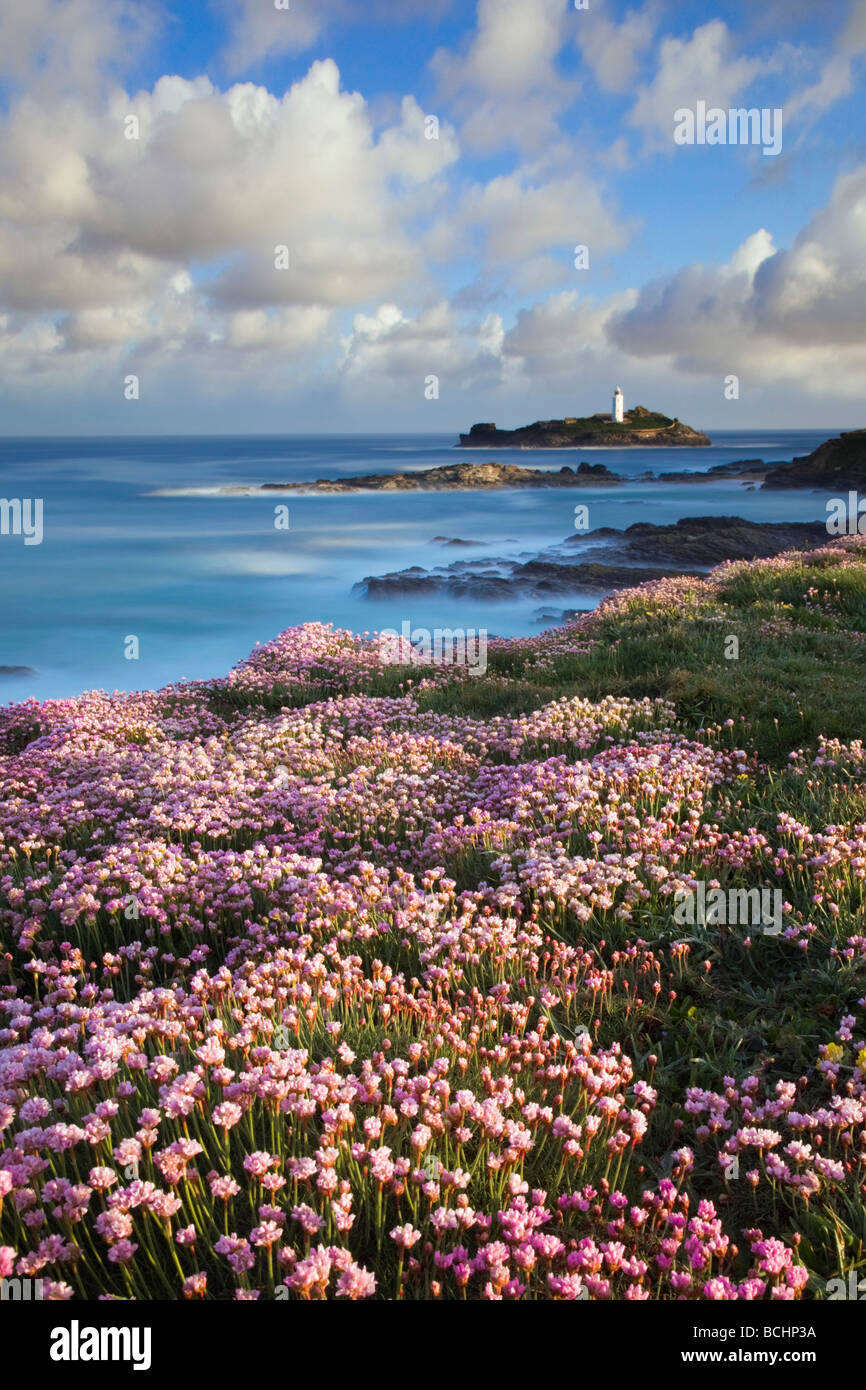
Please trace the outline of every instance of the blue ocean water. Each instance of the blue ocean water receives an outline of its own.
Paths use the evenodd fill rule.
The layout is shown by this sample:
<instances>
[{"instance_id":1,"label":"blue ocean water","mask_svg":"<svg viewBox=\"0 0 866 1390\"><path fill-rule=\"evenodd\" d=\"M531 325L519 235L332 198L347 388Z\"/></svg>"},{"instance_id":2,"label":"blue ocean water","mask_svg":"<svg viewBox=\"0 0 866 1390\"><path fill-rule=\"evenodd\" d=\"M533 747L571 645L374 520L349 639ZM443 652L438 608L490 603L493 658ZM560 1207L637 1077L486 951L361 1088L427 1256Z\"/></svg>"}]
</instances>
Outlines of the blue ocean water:
<instances>
[{"instance_id":1,"label":"blue ocean water","mask_svg":"<svg viewBox=\"0 0 866 1390\"><path fill-rule=\"evenodd\" d=\"M574 503L588 505L591 526L626 526L640 519L661 524L692 515L735 515L771 521L824 519L826 498L808 491L752 492L736 480L699 484L647 484L531 492L382 494L292 497L159 496L160 489L195 489L424 468L468 458L556 468L586 458L625 475L696 468L747 458L782 460L807 453L836 430L714 433L712 448L491 452L454 450L454 435L416 435L33 438L0 440L0 498L42 498L43 541L28 547L21 536L0 534L0 666L31 666L36 675L1 678L0 700L70 696L88 689L140 689L223 674L254 647L289 626L313 620L362 631L412 626L485 628L492 635L520 635L543 630L537 598L475 603L437 598L373 602L351 592L357 580L414 565L431 568L459 558L531 556L573 534ZM437 535L481 542L481 548L460 552L432 543ZM554 607L591 607L597 596L577 593L553 600ZM273 508L282 502L290 507L290 529L275 529ZM139 638L139 660L124 656L128 636Z\"/></svg>"}]
</instances>

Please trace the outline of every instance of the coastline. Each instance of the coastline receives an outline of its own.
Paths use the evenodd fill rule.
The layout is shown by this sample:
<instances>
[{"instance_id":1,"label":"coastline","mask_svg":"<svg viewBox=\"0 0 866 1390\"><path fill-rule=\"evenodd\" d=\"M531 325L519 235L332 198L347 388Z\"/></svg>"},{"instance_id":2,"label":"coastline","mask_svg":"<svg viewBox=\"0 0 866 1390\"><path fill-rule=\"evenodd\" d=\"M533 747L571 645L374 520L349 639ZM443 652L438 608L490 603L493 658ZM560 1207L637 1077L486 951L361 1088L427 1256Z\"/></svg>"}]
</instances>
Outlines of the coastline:
<instances>
[{"instance_id":1,"label":"coastline","mask_svg":"<svg viewBox=\"0 0 866 1390\"><path fill-rule=\"evenodd\" d=\"M707 465L758 457L779 463L815 449L829 432L751 431L721 433L702 455L631 450L584 454L623 476L621 485L493 491L297 494L260 491L258 484L425 468L454 461L453 434L197 437L117 437L0 441L0 495L15 496L23 490L22 461L45 499L46 543L26 550L11 537L0 546L0 574L19 596L8 612L0 664L31 667L38 674L5 680L3 700L66 699L88 689L158 688L183 677L198 679L227 668L255 643L288 626L321 620L356 632L372 626L398 628L405 617L423 625L473 626L519 638L539 632L539 601L514 593L504 601L439 596L369 600L352 591L359 580L418 564L429 571L455 557L432 542L438 534L478 542L466 555L527 561L560 541L572 529L574 504L588 504L591 528L622 527L641 519L663 526L685 516L738 514L750 520L812 521L823 509L807 491L750 492L736 481L707 477ZM502 461L549 471L566 462L576 467L582 456L521 453L504 455ZM700 468L700 485L639 482L645 470ZM137 615L120 633L106 604L105 567L112 571L112 600ZM596 606L596 588L554 600L557 610ZM140 662L124 660L122 637L129 631L142 636ZM274 508L281 503L290 509L290 530L274 530ZM34 556L41 558L44 581L33 588L25 576ZM99 551L89 540L98 519Z\"/></svg>"}]
</instances>

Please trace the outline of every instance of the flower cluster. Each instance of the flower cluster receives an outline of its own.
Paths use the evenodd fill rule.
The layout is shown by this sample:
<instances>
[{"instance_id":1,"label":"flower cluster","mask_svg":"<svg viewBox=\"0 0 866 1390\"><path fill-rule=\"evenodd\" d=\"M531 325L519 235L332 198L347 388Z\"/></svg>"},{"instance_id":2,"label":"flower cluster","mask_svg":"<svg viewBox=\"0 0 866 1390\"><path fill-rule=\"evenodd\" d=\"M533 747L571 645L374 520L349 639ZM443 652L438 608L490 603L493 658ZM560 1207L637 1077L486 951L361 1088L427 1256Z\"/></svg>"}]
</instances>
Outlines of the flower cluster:
<instances>
[{"instance_id":1,"label":"flower cluster","mask_svg":"<svg viewBox=\"0 0 866 1390\"><path fill-rule=\"evenodd\" d=\"M862 745L826 742L771 780L747 745L747 731L713 728L688 738L665 700L560 698L530 712L479 718L443 710L435 698L460 672L437 672L403 688L379 662L376 640L312 625L280 635L221 681L7 707L0 721L0 1276L42 1277L45 1298L784 1299L800 1297L810 1275L799 1255L800 1232L818 1202L860 1196L866 1150L866 1047L852 1012L866 966L866 945L854 926L866 873L866 825L852 816L830 824L805 809L842 770L854 789L866 773ZM747 1046L739 1074L697 1077L680 1061L698 1056L699 1004L712 987L730 993L761 951L831 975L845 1001L835 1042L825 1035L800 1080L778 1080L758 1042ZM698 882L782 888L787 922L780 940L753 942L727 929L684 935L673 919L674 894ZM520 674L591 649L592 621L490 650L494 672L513 659ZM732 1199L729 1165L740 1160L743 1198ZM699 580L661 584L678 603Z\"/></svg>"}]
</instances>

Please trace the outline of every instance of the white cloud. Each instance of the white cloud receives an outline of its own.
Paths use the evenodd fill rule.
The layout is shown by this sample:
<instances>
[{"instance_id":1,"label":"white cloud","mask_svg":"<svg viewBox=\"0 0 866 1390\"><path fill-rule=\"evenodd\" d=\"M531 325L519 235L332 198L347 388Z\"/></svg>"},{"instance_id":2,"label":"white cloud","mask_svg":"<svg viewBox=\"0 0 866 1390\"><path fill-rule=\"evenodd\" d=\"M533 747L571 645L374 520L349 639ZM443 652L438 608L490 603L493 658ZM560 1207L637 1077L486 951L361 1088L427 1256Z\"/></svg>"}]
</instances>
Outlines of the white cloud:
<instances>
[{"instance_id":1,"label":"white cloud","mask_svg":"<svg viewBox=\"0 0 866 1390\"><path fill-rule=\"evenodd\" d=\"M242 73L264 59L290 53L301 53L315 42L327 22L343 8L340 0L290 0L290 7L277 9L273 0L227 0L221 7L229 20L229 37L225 60L231 73Z\"/></svg>"},{"instance_id":2,"label":"white cloud","mask_svg":"<svg viewBox=\"0 0 866 1390\"><path fill-rule=\"evenodd\" d=\"M701 373L748 372L753 380L764 382L797 382L804 392L834 391L860 398L866 358L862 327L866 314L866 269L861 252L866 234L866 165L837 180L827 206L816 214L797 236L791 249L775 249L768 232L761 230L748 239L725 266L692 265L642 290L634 307L610 319L609 336L621 349L639 357L669 357L680 370Z\"/></svg>"},{"instance_id":3,"label":"white cloud","mask_svg":"<svg viewBox=\"0 0 866 1390\"><path fill-rule=\"evenodd\" d=\"M792 121L803 115L816 117L852 92L853 86L853 75L851 59L841 54L834 54L824 64L816 81L788 98L784 104L785 119Z\"/></svg>"},{"instance_id":4,"label":"white cloud","mask_svg":"<svg viewBox=\"0 0 866 1390\"><path fill-rule=\"evenodd\" d=\"M62 105L26 97L13 104L3 124L0 161L0 306L10 314L3 351L30 351L36 339L23 331L21 316L55 317L48 339L52 355L92 355L104 365L105 354L139 354L157 370L160 350L170 359L187 352L191 364L213 355L303 354L324 349L334 308L352 308L394 293L410 279L417 294L428 275L413 218L458 154L454 130L443 120L436 141L425 138L424 112L410 95L402 103L397 120L377 134L363 97L342 89L338 67L330 60L318 62L281 97L249 82L221 91L205 76L192 81L171 75L132 97L116 89L106 102L64 99ZM139 139L125 139L125 120L137 116ZM276 250L289 247L289 269L278 268Z\"/></svg>"},{"instance_id":5,"label":"white cloud","mask_svg":"<svg viewBox=\"0 0 866 1390\"><path fill-rule=\"evenodd\" d=\"M127 0L24 0L0 0L0 76L13 84L54 97L71 89L80 92L104 84L105 64L124 55L130 55L153 34L159 15L157 7L147 8Z\"/></svg>"},{"instance_id":6,"label":"white cloud","mask_svg":"<svg viewBox=\"0 0 866 1390\"><path fill-rule=\"evenodd\" d=\"M854 88L854 70L856 60L866 52L866 0L853 0L847 23L836 36L831 51L822 64L817 80L788 99L785 104L786 118L793 119L801 115L815 119L837 102L850 95Z\"/></svg>"},{"instance_id":7,"label":"white cloud","mask_svg":"<svg viewBox=\"0 0 866 1390\"><path fill-rule=\"evenodd\" d=\"M745 274L752 278L762 263L775 253L772 237L765 229L761 229L744 241L733 254L726 268L731 275Z\"/></svg>"},{"instance_id":8,"label":"white cloud","mask_svg":"<svg viewBox=\"0 0 866 1390\"><path fill-rule=\"evenodd\" d=\"M516 280L520 281L523 269L541 252L556 250L571 274L574 245L585 244L600 258L621 250L629 239L630 225L620 223L605 202L599 186L590 178L578 172L565 173L544 182L533 183L530 170L522 170L473 187L464 196L454 215L458 225L483 230L485 265L510 268Z\"/></svg>"},{"instance_id":9,"label":"white cloud","mask_svg":"<svg viewBox=\"0 0 866 1390\"><path fill-rule=\"evenodd\" d=\"M532 91L549 78L552 62L562 45L565 10L559 0L543 0L530 7L518 0L479 0L476 34L463 57L457 57L440 51L433 62L443 82L472 86L493 95L522 95Z\"/></svg>"},{"instance_id":10,"label":"white cloud","mask_svg":"<svg viewBox=\"0 0 866 1390\"><path fill-rule=\"evenodd\" d=\"M505 356L519 360L525 372L532 378L544 377L563 384L576 381L589 364L594 364L600 356L611 356L611 346L606 335L607 324L612 315L634 303L635 295L631 292L613 296L602 302L582 298L576 290L559 292L531 308L519 312L514 326L506 335L502 350Z\"/></svg>"},{"instance_id":11,"label":"white cloud","mask_svg":"<svg viewBox=\"0 0 866 1390\"><path fill-rule=\"evenodd\" d=\"M330 313L322 306L292 307L278 311L267 311L262 309L238 311L230 316L225 335L225 341L229 347L246 351L252 349L271 349L286 352L296 352L322 342L331 319Z\"/></svg>"},{"instance_id":12,"label":"white cloud","mask_svg":"<svg viewBox=\"0 0 866 1390\"><path fill-rule=\"evenodd\" d=\"M443 17L451 7L453 0L290 0L289 7L277 10L273 0L223 0L220 6L229 23L229 37L224 59L230 73L238 75L266 59L304 52L335 25L387 23L391 25L419 18L434 21Z\"/></svg>"},{"instance_id":13,"label":"white cloud","mask_svg":"<svg viewBox=\"0 0 866 1390\"><path fill-rule=\"evenodd\" d=\"M659 47L658 66L652 81L639 89L637 99L628 117L629 122L640 130L648 149L675 152L673 137L675 111L681 108L694 108L697 101L703 98L709 107L729 108L735 98L761 74L771 70L771 65L762 60L736 55L733 38L722 20L715 19L696 29L689 39L670 37L663 39Z\"/></svg>"},{"instance_id":14,"label":"white cloud","mask_svg":"<svg viewBox=\"0 0 866 1390\"><path fill-rule=\"evenodd\" d=\"M579 22L575 28L575 41L600 87L606 92L621 93L629 91L633 85L641 55L651 42L658 22L655 5L648 5L643 9L629 10L619 24L605 15L603 8L596 7L580 13Z\"/></svg>"},{"instance_id":15,"label":"white cloud","mask_svg":"<svg viewBox=\"0 0 866 1390\"><path fill-rule=\"evenodd\" d=\"M451 358L458 327L456 314L447 301L441 301L413 319L392 303L382 304L374 315L359 314L354 317L352 332L343 339L343 366L347 375L382 374L390 379L395 375L420 377L437 371Z\"/></svg>"},{"instance_id":16,"label":"white cloud","mask_svg":"<svg viewBox=\"0 0 866 1390\"><path fill-rule=\"evenodd\" d=\"M508 147L537 149L558 135L556 116L577 98L577 85L560 77L555 62L565 40L567 11L561 0L536 0L529 6L522 0L478 0L477 31L459 54L445 48L437 50L430 65L439 81L440 94L462 118L461 139L468 146L485 152Z\"/></svg>"},{"instance_id":17,"label":"white cloud","mask_svg":"<svg viewBox=\"0 0 866 1390\"><path fill-rule=\"evenodd\" d=\"M427 183L457 160L459 153L459 146L455 130L446 120L440 120L436 128L427 129L427 115L412 96L405 96L401 103L400 122L383 131L376 147L382 173L387 176L393 175L407 185Z\"/></svg>"},{"instance_id":18,"label":"white cloud","mask_svg":"<svg viewBox=\"0 0 866 1390\"><path fill-rule=\"evenodd\" d=\"M402 404L425 401L425 384L430 376L438 377L443 398L453 398L483 383L494 384L501 379L503 365L500 354L504 337L501 322L496 315L487 315L481 322L465 325L452 305L443 299L412 318L393 304L383 304L374 315L356 315L351 333L343 339L343 379L349 398L390 400L393 396Z\"/></svg>"}]
</instances>

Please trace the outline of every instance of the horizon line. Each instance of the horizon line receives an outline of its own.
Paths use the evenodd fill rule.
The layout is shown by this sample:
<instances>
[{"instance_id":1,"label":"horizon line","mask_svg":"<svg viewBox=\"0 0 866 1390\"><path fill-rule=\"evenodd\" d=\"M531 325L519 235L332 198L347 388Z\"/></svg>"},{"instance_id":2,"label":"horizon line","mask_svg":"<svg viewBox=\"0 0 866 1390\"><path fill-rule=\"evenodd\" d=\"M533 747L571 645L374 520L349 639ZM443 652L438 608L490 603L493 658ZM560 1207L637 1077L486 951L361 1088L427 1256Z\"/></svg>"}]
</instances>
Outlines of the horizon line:
<instances>
[{"instance_id":1,"label":"horizon line","mask_svg":"<svg viewBox=\"0 0 866 1390\"><path fill-rule=\"evenodd\" d=\"M164 431L156 433L129 433L125 434L110 432L88 433L66 432L11 434L0 434L0 442L40 439L148 439L193 438L205 439L244 438L278 439L285 438L342 438L373 437L400 438L411 436L422 438L439 437L452 437L462 431L443 430L439 431L399 430L382 431L357 429L342 431L309 430L293 431L222 431L217 433L198 431ZM842 433L862 431L866 426L851 424L847 425L823 425L779 426L757 425L742 426L737 429L710 425L701 426L704 432L713 431L719 434L741 433L795 433L835 431ZM520 452L540 452L545 450L528 447ZM641 446L624 446L635 449Z\"/></svg>"}]
</instances>

